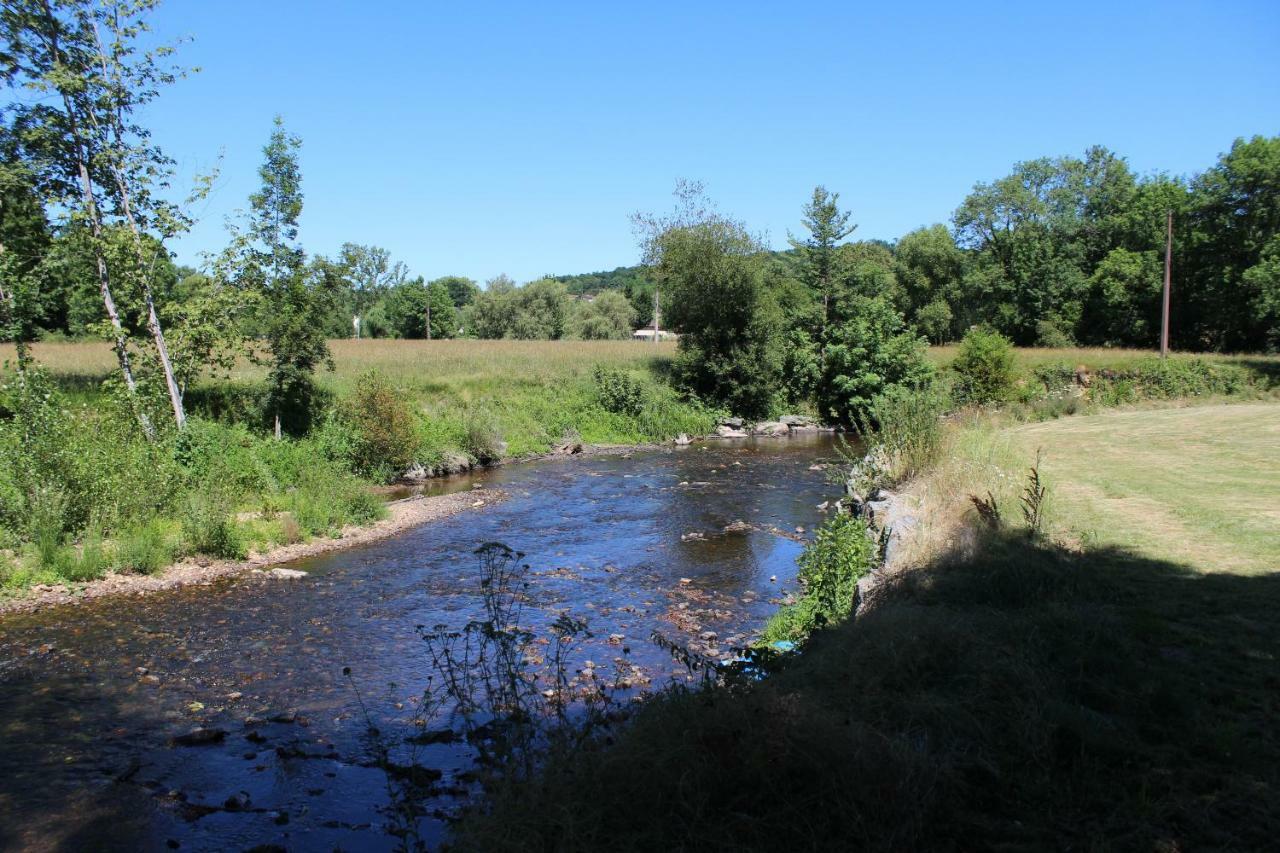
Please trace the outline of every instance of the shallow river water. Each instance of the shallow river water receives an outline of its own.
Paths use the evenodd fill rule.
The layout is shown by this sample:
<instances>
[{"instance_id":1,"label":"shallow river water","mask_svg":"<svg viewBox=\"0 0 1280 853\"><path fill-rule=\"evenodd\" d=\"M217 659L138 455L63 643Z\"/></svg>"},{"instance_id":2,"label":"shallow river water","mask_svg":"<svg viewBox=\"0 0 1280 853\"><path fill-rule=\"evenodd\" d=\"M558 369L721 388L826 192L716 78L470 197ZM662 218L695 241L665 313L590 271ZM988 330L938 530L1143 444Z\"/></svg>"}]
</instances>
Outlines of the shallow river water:
<instances>
[{"instance_id":1,"label":"shallow river water","mask_svg":"<svg viewBox=\"0 0 1280 853\"><path fill-rule=\"evenodd\" d=\"M834 459L830 435L814 434L513 465L447 481L434 489L501 488L507 500L419 527L392 539L292 564L309 575L296 581L246 574L205 586L0 618L0 849L242 850L265 844L288 850L388 849L385 777L370 762L364 718L344 666L381 729L395 734L431 670L415 625L462 625L481 614L475 547L486 541L500 541L528 555L530 588L522 622L545 627L564 609L587 622L595 638L575 654L609 662L621 653L617 634L655 688L685 672L648 640L653 631L716 655L748 641L794 586L800 538L822 519L818 506L835 492L815 464ZM466 751L441 745L428 748L419 760L443 772L442 789L469 767ZM443 794L421 826L428 840L438 840L457 801ZM218 743L182 747L170 741L200 726L227 732Z\"/></svg>"}]
</instances>

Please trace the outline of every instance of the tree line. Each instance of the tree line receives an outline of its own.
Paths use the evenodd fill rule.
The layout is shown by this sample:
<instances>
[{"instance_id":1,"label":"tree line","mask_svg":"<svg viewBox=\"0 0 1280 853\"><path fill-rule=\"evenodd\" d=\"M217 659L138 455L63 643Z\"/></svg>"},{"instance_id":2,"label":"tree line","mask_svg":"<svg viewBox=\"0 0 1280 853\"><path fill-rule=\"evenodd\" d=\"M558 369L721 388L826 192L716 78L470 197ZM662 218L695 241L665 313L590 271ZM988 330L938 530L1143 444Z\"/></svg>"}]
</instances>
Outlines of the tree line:
<instances>
[{"instance_id":1,"label":"tree line","mask_svg":"<svg viewBox=\"0 0 1280 853\"><path fill-rule=\"evenodd\" d=\"M481 286L466 277L415 278L384 249L347 243L332 258L305 252L297 226L303 203L298 138L276 119L245 216L230 224L227 245L197 270L175 265L165 244L190 227L189 205L206 195L213 176L197 181L187 204L172 203L172 163L138 119L138 112L187 71L174 63L174 45L154 47L145 22L159 0L7 0L0 9L0 71L11 94L0 127L0 334L17 346L19 372L31 362L29 341L50 333L102 336L115 350L122 388L146 431L155 430L155 400L163 400L180 430L185 420L183 391L201 374L247 356L269 366L271 406L284 430L307 405L313 371L331 361L326 339L339 336L622 339L659 309L663 323L684 334L677 375L686 388L747 413L811 398L832 419L848 420L876 389L916 375L920 340L945 343L982 324L1023 345L1154 346L1158 332L1166 214L1174 215L1173 345L1190 350L1275 350L1280 347L1280 137L1239 139L1203 174L1136 176L1123 158L1104 148L1017 163L1008 176L976 185L947 224L916 229L895 242L850 240L856 228L834 194L818 186L801 213L806 235L784 252L771 251L746 225L716 211L696 185L681 184L677 209L670 216L637 216L643 264L584 276L548 276L521 286L502 275Z\"/></svg>"}]
</instances>

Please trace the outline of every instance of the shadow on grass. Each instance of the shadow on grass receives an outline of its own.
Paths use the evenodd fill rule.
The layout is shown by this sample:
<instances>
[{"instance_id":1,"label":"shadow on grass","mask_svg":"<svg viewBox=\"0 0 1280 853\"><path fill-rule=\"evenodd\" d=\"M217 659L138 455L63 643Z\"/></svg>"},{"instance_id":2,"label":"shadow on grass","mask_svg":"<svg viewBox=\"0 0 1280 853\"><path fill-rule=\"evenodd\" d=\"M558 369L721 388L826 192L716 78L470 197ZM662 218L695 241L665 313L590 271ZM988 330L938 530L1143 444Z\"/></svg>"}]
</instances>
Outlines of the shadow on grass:
<instances>
[{"instance_id":1,"label":"shadow on grass","mask_svg":"<svg viewBox=\"0 0 1280 853\"><path fill-rule=\"evenodd\" d=\"M655 699L616 739L570 755L553 755L536 782L495 791L488 808L471 816L457 831L459 850L676 850L1264 849L1280 834L1280 636L1280 574L1251 577L1211 574L1113 549L1076 555L1014 535L987 541L975 560L946 559L883 584L858 618L814 636L792 666L751 687L669 692Z\"/></svg>"},{"instance_id":2,"label":"shadow on grass","mask_svg":"<svg viewBox=\"0 0 1280 853\"><path fill-rule=\"evenodd\" d=\"M1258 384L1264 389L1280 387L1280 358L1263 358L1244 356L1237 356L1230 359L1233 363L1238 364L1252 372L1262 379Z\"/></svg>"}]
</instances>

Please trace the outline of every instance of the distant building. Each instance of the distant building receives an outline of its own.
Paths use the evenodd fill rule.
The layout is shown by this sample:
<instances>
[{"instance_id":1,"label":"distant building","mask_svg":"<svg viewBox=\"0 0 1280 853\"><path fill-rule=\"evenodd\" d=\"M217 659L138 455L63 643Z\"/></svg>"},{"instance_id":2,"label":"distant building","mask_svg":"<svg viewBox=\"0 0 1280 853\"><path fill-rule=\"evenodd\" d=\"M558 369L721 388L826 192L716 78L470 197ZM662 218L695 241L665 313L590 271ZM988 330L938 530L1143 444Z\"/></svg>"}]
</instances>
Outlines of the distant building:
<instances>
[{"instance_id":1,"label":"distant building","mask_svg":"<svg viewBox=\"0 0 1280 853\"><path fill-rule=\"evenodd\" d=\"M654 329L650 327L637 329L632 333L632 340L653 342L655 333ZM674 333L666 330L657 330L658 341L676 340L678 336Z\"/></svg>"}]
</instances>

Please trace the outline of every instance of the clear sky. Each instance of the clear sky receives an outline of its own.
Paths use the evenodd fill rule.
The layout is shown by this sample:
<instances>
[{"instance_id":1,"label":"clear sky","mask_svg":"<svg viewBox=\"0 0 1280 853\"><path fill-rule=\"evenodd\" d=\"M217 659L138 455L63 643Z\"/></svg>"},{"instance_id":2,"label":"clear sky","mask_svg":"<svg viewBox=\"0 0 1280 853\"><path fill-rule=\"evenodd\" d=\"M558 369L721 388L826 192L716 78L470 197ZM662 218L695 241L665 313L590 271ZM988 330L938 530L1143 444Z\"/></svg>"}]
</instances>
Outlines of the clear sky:
<instances>
[{"instance_id":1,"label":"clear sky","mask_svg":"<svg viewBox=\"0 0 1280 853\"><path fill-rule=\"evenodd\" d=\"M275 112L304 140L301 159L306 200L300 235L309 253L333 253L344 240L383 246L418 275L460 274L483 280L504 271L521 282L548 273L588 272L637 262L630 212L668 210L676 178L700 179L720 206L782 246L814 184L838 191L859 224L857 237L892 239L924 223L945 222L974 183L1004 175L1015 161L1105 145L1125 156L1137 172L1195 173L1212 164L1237 136L1280 134L1280 2L877 3L827 2L442 3L419 0L168 0L151 22L159 35L195 37L179 56L202 72L166 90L145 117L162 147L177 160L183 185L222 156L220 178L195 230L174 247L184 263L224 244L223 217L246 205Z\"/></svg>"}]
</instances>

